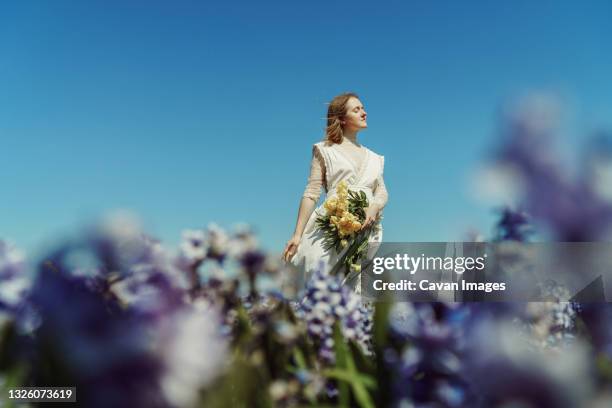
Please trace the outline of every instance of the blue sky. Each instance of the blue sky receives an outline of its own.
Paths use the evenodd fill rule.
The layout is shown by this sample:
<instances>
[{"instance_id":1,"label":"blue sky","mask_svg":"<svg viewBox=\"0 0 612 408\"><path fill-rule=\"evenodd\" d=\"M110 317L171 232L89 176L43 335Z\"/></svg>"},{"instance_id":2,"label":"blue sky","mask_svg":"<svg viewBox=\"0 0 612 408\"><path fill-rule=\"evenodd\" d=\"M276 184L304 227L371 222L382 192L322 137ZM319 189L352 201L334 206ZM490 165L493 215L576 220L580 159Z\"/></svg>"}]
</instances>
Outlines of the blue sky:
<instances>
[{"instance_id":1,"label":"blue sky","mask_svg":"<svg viewBox=\"0 0 612 408\"><path fill-rule=\"evenodd\" d=\"M140 214L148 230L166 242L176 244L182 229L204 226L213 221L227 227L238 221L253 224L266 248L279 251L294 229L298 204L306 182L312 144L322 139L327 102L336 94L350 89L360 94L369 114L369 129L360 135L361 142L386 157L385 179L390 196L384 219L385 241L441 241L459 239L470 225L488 233L494 219L489 208L470 197L467 179L494 144L500 106L504 101L531 90L545 90L561 96L570 112L563 125L571 144L599 129L612 129L612 55L610 51L612 4L608 2L438 2L220 2L125 2L39 1L0 5L0 160L0 236L30 249L111 209L128 209Z\"/></svg>"}]
</instances>

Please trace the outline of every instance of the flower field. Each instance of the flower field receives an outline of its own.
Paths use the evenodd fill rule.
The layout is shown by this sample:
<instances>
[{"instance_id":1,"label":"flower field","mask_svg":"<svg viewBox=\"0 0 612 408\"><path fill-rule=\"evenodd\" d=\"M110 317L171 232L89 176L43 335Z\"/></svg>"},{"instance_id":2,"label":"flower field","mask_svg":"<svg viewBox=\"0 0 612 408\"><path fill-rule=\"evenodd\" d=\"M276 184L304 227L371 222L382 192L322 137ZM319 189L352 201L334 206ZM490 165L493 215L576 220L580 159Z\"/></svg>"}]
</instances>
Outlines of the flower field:
<instances>
[{"instance_id":1,"label":"flower field","mask_svg":"<svg viewBox=\"0 0 612 408\"><path fill-rule=\"evenodd\" d=\"M244 227L229 231L212 224L207 228L184 231L179 248L168 248L142 230L132 218L120 215L104 220L57 245L40 259L32 259L7 241L0 241L0 406L19 406L7 396L10 388L32 386L75 386L79 406L92 407L511 407L612 407L612 307L607 303L581 303L560 301L563 288L551 287L547 303L365 303L322 266L302 294L291 286L291 273L280 261L280 256L262 251L253 232ZM516 206L502 208L491 241L529 242L534 233L547 234L548 239L563 242L609 240L612 223L611 179L612 143L603 135L586 147L579 174L571 176L555 154L555 134L537 110L505 118L497 148L488 163L499 183L510 180L520 188L515 192Z\"/></svg>"}]
</instances>

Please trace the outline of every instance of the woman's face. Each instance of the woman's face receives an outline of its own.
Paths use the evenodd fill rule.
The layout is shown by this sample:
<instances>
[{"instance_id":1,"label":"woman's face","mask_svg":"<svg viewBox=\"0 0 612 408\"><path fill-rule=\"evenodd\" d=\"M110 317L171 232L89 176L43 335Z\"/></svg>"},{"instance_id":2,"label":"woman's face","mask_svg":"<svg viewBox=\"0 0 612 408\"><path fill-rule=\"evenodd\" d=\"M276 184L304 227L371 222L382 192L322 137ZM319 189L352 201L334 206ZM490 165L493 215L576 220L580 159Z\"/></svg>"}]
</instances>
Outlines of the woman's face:
<instances>
[{"instance_id":1,"label":"woman's face","mask_svg":"<svg viewBox=\"0 0 612 408\"><path fill-rule=\"evenodd\" d=\"M367 128L367 124L366 120L367 114L363 105L359 99L352 97L347 101L346 107L347 109L344 121L344 128L348 130L353 130L358 131Z\"/></svg>"}]
</instances>

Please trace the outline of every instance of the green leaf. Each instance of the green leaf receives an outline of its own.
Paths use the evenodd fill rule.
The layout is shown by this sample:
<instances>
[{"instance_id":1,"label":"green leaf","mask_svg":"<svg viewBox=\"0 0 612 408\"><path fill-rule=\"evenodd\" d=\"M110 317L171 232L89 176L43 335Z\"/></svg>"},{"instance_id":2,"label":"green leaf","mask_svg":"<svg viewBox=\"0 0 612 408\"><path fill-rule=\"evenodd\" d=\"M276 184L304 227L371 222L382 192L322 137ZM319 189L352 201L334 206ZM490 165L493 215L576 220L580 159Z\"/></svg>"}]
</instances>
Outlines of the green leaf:
<instances>
[{"instance_id":1,"label":"green leaf","mask_svg":"<svg viewBox=\"0 0 612 408\"><path fill-rule=\"evenodd\" d=\"M366 384L371 387L375 387L373 378L358 372L352 355L341 332L338 322L334 325L334 345L336 356L336 368L335 375L339 375L345 379L339 379L339 383L341 401L346 401L347 396L343 396L343 386L348 383L358 404L362 408L374 408L374 404L368 391Z\"/></svg>"},{"instance_id":2,"label":"green leaf","mask_svg":"<svg viewBox=\"0 0 612 408\"><path fill-rule=\"evenodd\" d=\"M340 346L344 344L344 340L342 335L339 321L336 321L333 326L333 330L334 348L336 360L336 367L346 367L346 361L348 357L346 348ZM343 381L338 381L339 395L339 405L343 407L348 407L350 402L349 387L348 381Z\"/></svg>"},{"instance_id":3,"label":"green leaf","mask_svg":"<svg viewBox=\"0 0 612 408\"><path fill-rule=\"evenodd\" d=\"M306 361L302 352L297 346L293 350L293 356L295 360L298 367L298 368L303 369L307 369Z\"/></svg>"},{"instance_id":4,"label":"green leaf","mask_svg":"<svg viewBox=\"0 0 612 408\"><path fill-rule=\"evenodd\" d=\"M376 305L373 318L373 342L378 350L382 353L383 349L387 345L388 322L389 316L393 303L386 301L378 301Z\"/></svg>"},{"instance_id":5,"label":"green leaf","mask_svg":"<svg viewBox=\"0 0 612 408\"><path fill-rule=\"evenodd\" d=\"M327 369L322 372L324 376L335 379L351 383L356 376L350 372L349 370L335 369ZM357 377L362 384L368 388L373 389L377 388L376 382L374 378L366 374L358 374Z\"/></svg>"},{"instance_id":6,"label":"green leaf","mask_svg":"<svg viewBox=\"0 0 612 408\"><path fill-rule=\"evenodd\" d=\"M214 408L233 407L252 407L256 408L271 407L272 403L268 392L269 380L266 370L261 370L252 364L245 357L241 356L234 359L228 369L226 375L218 379L206 389L199 400L198 407Z\"/></svg>"}]
</instances>

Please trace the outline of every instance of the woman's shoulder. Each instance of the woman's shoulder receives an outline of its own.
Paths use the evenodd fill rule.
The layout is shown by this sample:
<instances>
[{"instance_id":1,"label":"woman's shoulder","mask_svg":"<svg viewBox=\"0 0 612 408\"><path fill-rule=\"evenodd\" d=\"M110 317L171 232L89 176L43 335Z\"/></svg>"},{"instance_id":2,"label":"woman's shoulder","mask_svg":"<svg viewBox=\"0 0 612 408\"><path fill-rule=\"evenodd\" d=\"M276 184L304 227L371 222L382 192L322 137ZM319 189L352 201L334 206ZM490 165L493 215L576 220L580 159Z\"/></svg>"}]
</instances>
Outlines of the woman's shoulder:
<instances>
[{"instance_id":1,"label":"woman's shoulder","mask_svg":"<svg viewBox=\"0 0 612 408\"><path fill-rule=\"evenodd\" d=\"M379 158L384 159L384 156L374 151L366 146L364 146L369 152L376 156L381 157Z\"/></svg>"},{"instance_id":2,"label":"woman's shoulder","mask_svg":"<svg viewBox=\"0 0 612 408\"><path fill-rule=\"evenodd\" d=\"M329 149L332 148L332 143L329 142L325 140L323 140L313 144L312 147L313 151L317 151L322 154Z\"/></svg>"},{"instance_id":3,"label":"woman's shoulder","mask_svg":"<svg viewBox=\"0 0 612 408\"><path fill-rule=\"evenodd\" d=\"M384 155L377 153L366 147L366 148L380 163L381 169L384 169L385 165L385 159Z\"/></svg>"},{"instance_id":4,"label":"woman's shoulder","mask_svg":"<svg viewBox=\"0 0 612 408\"><path fill-rule=\"evenodd\" d=\"M327 150L329 147L329 143L323 140L315 143L312 146L312 152L313 156L318 158L324 162L325 162L327 155L328 155Z\"/></svg>"},{"instance_id":5,"label":"woman's shoulder","mask_svg":"<svg viewBox=\"0 0 612 408\"><path fill-rule=\"evenodd\" d=\"M324 140L322 140L313 144L313 148L315 146L321 148L326 148L331 147L332 144L328 141Z\"/></svg>"}]
</instances>

